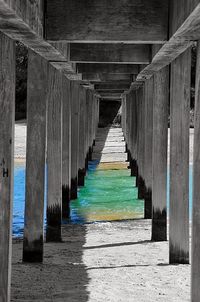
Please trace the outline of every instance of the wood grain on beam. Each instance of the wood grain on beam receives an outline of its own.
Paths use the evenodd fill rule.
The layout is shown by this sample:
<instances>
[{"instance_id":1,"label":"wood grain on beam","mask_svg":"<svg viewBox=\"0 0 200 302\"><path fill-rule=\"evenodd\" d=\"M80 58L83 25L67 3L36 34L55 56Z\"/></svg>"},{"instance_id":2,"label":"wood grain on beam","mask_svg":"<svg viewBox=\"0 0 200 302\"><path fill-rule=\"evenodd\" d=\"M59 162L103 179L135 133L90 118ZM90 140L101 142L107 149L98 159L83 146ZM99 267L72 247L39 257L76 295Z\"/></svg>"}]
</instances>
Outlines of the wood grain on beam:
<instances>
[{"instance_id":1,"label":"wood grain on beam","mask_svg":"<svg viewBox=\"0 0 200 302\"><path fill-rule=\"evenodd\" d=\"M44 9L43 0L28 0L24 1L18 0L13 1L11 0L1 0L0 2L7 4L7 6L13 10L25 23L29 25L29 27L41 37L43 37L43 33L44 15Z\"/></svg>"},{"instance_id":2,"label":"wood grain on beam","mask_svg":"<svg viewBox=\"0 0 200 302\"><path fill-rule=\"evenodd\" d=\"M50 40L57 40L59 39L78 42L103 42L111 42L134 41L138 43L152 43L161 42L161 43L167 39L168 27L168 1L152 0L101 0L76 0L72 1L68 0L56 0L52 1L47 1L46 37Z\"/></svg>"},{"instance_id":3,"label":"wood grain on beam","mask_svg":"<svg viewBox=\"0 0 200 302\"><path fill-rule=\"evenodd\" d=\"M125 44L121 43L115 44L106 44L98 43L100 44L92 43L88 44L72 43L70 46L70 61L74 62L91 63L121 63L129 64L127 63L136 64L149 64L151 56L151 47L147 44L143 45Z\"/></svg>"},{"instance_id":4,"label":"wood grain on beam","mask_svg":"<svg viewBox=\"0 0 200 302\"><path fill-rule=\"evenodd\" d=\"M183 23L189 15L195 8L199 3L199 0L172 0L170 1L169 16L170 14L169 31L170 37L172 36Z\"/></svg>"},{"instance_id":5,"label":"wood grain on beam","mask_svg":"<svg viewBox=\"0 0 200 302\"><path fill-rule=\"evenodd\" d=\"M117 93L123 93L124 91L124 89L112 89L108 90L98 89L99 90L95 90L100 94L105 93L113 93L111 94L115 93L119 94Z\"/></svg>"},{"instance_id":6,"label":"wood grain on beam","mask_svg":"<svg viewBox=\"0 0 200 302\"><path fill-rule=\"evenodd\" d=\"M162 47L154 57L151 64L149 65L138 75L137 80L141 81L149 78L158 71L168 65L173 61L188 48L192 45L192 41L200 39L200 4L198 4L182 25L179 28L169 41Z\"/></svg>"},{"instance_id":7,"label":"wood grain on beam","mask_svg":"<svg viewBox=\"0 0 200 302\"><path fill-rule=\"evenodd\" d=\"M95 90L111 90L113 89L118 90L122 90L122 89L124 90L129 88L130 87L130 83L128 82L121 82L115 81L117 82L109 83L99 83L94 85Z\"/></svg>"},{"instance_id":8,"label":"wood grain on beam","mask_svg":"<svg viewBox=\"0 0 200 302\"><path fill-rule=\"evenodd\" d=\"M131 81L135 80L135 76L128 74L121 74L103 73L83 73L82 76L82 80L85 80L93 82L110 81L120 81L122 80L127 81Z\"/></svg>"},{"instance_id":9,"label":"wood grain on beam","mask_svg":"<svg viewBox=\"0 0 200 302\"><path fill-rule=\"evenodd\" d=\"M104 73L123 74L133 74L137 75L139 72L139 66L135 64L116 64L92 63L78 63L77 65L77 69L78 73Z\"/></svg>"},{"instance_id":10,"label":"wood grain on beam","mask_svg":"<svg viewBox=\"0 0 200 302\"><path fill-rule=\"evenodd\" d=\"M0 0L0 30L6 35L12 39L20 41L35 52L44 58L48 61L66 61L66 58L62 55L51 45L42 39L34 29L34 26L29 26L26 22L26 18L23 19L18 13L18 9L13 9L10 7L15 7L13 3L16 3L16 1L6 1ZM73 71L73 69L69 63L68 66L69 71ZM34 16L33 16L31 20L34 20ZM31 3L34 1L28 1ZM22 1L19 2L22 3ZM20 9L20 4L19 7Z\"/></svg>"},{"instance_id":11,"label":"wood grain on beam","mask_svg":"<svg viewBox=\"0 0 200 302\"><path fill-rule=\"evenodd\" d=\"M13 194L14 160L14 126L15 104L15 67L16 63L15 50L15 43L0 33L0 109L1 107L0 114L0 301L5 302L10 301L11 266L12 258L12 212Z\"/></svg>"}]
</instances>

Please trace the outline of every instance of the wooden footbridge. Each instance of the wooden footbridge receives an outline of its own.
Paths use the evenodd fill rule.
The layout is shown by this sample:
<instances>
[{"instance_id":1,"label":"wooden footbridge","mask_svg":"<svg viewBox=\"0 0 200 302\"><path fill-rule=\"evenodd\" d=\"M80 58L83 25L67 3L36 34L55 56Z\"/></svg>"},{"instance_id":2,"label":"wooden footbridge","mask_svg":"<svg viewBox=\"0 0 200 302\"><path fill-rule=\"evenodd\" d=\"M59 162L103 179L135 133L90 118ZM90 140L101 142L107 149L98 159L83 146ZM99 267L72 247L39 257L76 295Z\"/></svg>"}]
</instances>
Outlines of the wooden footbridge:
<instances>
[{"instance_id":1,"label":"wooden footbridge","mask_svg":"<svg viewBox=\"0 0 200 302\"><path fill-rule=\"evenodd\" d=\"M122 123L133 174L137 176L137 181L140 197L145 198L145 218L152 218L152 240L158 241L167 240L166 182L167 168L167 138L169 107L170 97L170 200L169 223L169 263L189 263L189 139L190 84L191 70L191 47L193 42L200 40L200 4L198 0L172 0L168 1L152 0L92 0L25 0L0 0L0 237L0 302L10 301L10 290L12 237L13 161L14 136L15 86L15 41L20 41L28 47L28 100L26 189L25 222L23 253L23 262L39 262L43 261L44 227L44 199L45 165L47 159L47 225L45 241L62 241L61 226L62 217L69 216L69 200L77 197L77 187L83 185L88 160L92 152L98 120L99 99L121 100L123 108ZM200 302L200 188L199 184L200 174L200 47L198 47L196 81L196 102L193 177L193 229L192 252L192 282L191 301Z\"/></svg>"}]
</instances>

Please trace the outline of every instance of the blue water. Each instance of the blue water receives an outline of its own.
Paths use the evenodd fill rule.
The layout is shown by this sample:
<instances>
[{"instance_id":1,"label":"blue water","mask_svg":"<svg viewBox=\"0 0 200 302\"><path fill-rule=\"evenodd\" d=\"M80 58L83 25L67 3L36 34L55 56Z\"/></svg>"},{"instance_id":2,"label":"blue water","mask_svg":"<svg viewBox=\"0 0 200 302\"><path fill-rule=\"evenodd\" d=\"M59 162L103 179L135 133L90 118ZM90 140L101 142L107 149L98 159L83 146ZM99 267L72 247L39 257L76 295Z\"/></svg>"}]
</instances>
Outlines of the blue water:
<instances>
[{"instance_id":1,"label":"blue water","mask_svg":"<svg viewBox=\"0 0 200 302\"><path fill-rule=\"evenodd\" d=\"M89 166L89 173L86 179L86 186L79 191L79 199L73 202L71 206L71 223L96 221L105 220L112 220L138 218L143 216L143 202L136 199L136 194L137 192L132 183L133 178L128 175L128 170L116 171L96 171L96 164L94 163ZM25 165L21 164L15 165L14 178L14 195L13 218L13 236L18 237L23 235L24 217L25 191ZM102 204L106 209L103 216L101 214L102 208L100 204L98 204L98 198L93 199L95 195L100 197L99 200L102 199L100 191L104 190L104 196L108 195ZM190 218L191 220L192 204L192 166L190 166L190 183L189 181L190 189L189 199L190 201ZM126 184L124 193L119 194L120 187L119 184ZM168 185L167 202L169 206L169 175L168 178ZM111 181L112 178L112 183L102 186L103 182L107 181ZM124 195L124 201L123 205L120 196ZM94 184L96 188L94 193ZM112 198L108 197L112 195Z\"/></svg>"}]
</instances>

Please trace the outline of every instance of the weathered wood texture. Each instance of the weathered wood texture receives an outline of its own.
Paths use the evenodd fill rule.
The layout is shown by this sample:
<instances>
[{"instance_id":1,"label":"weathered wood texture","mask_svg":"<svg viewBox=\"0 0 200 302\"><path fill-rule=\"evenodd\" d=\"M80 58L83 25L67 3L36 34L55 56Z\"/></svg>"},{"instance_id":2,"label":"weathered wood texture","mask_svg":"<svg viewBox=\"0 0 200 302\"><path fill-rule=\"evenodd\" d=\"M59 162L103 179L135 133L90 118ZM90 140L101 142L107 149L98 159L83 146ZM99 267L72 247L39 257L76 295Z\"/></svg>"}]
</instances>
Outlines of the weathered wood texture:
<instances>
[{"instance_id":1,"label":"weathered wood texture","mask_svg":"<svg viewBox=\"0 0 200 302\"><path fill-rule=\"evenodd\" d=\"M145 109L144 130L145 140L144 161L144 171L145 189L145 193L144 197L145 201L145 218L147 219L151 219L152 215L152 152L153 130L153 95L154 83L153 78L152 78L145 82L144 86L144 90L145 96L144 94L145 101L144 99L145 105L144 104Z\"/></svg>"},{"instance_id":2,"label":"weathered wood texture","mask_svg":"<svg viewBox=\"0 0 200 302\"><path fill-rule=\"evenodd\" d=\"M131 160L130 164L131 170L131 176L137 176L137 163L136 165L137 152L136 150L137 146L136 141L137 143L137 111L136 96L136 92L131 90L130 95L131 100L132 104L131 115L132 120L131 131Z\"/></svg>"},{"instance_id":3,"label":"weathered wood texture","mask_svg":"<svg viewBox=\"0 0 200 302\"><path fill-rule=\"evenodd\" d=\"M169 13L170 18L169 21L169 30L170 37L172 36L183 23L195 8L199 3L199 0L170 0Z\"/></svg>"},{"instance_id":4,"label":"weathered wood texture","mask_svg":"<svg viewBox=\"0 0 200 302\"><path fill-rule=\"evenodd\" d=\"M200 205L200 188L199 184L200 174L200 155L199 151L200 137L200 44L198 41L197 59L196 80L196 84L195 117L195 124L194 143L194 147L193 170L193 205L192 240L192 274L191 279L192 277L191 290L191 302L198 302L200 299L200 289L199 285L200 279L200 263L199 265L200 257L200 236L199 238L200 230L200 211L199 213Z\"/></svg>"},{"instance_id":5,"label":"weathered wood texture","mask_svg":"<svg viewBox=\"0 0 200 302\"><path fill-rule=\"evenodd\" d=\"M189 123L190 101L190 87L191 65L191 50L189 49L172 63L171 68L171 90L170 113L170 224L169 228L170 250L170 263L189 263Z\"/></svg>"},{"instance_id":6,"label":"weathered wood texture","mask_svg":"<svg viewBox=\"0 0 200 302\"><path fill-rule=\"evenodd\" d=\"M48 110L47 133L47 223L46 238L47 242L55 241L53 242L61 241L61 230L62 208L62 78L61 73L57 70L49 63L48 74L48 94L47 98L48 102Z\"/></svg>"},{"instance_id":7,"label":"weathered wood texture","mask_svg":"<svg viewBox=\"0 0 200 302\"><path fill-rule=\"evenodd\" d=\"M69 218L70 212L70 208L71 174L71 99L70 82L63 74L62 76L62 96L63 100L62 105L62 140L62 217L65 218Z\"/></svg>"},{"instance_id":8,"label":"weathered wood texture","mask_svg":"<svg viewBox=\"0 0 200 302\"><path fill-rule=\"evenodd\" d=\"M80 90L80 106L79 125L79 161L78 180L78 185L80 186L84 186L84 180L86 172L85 169L85 159L86 155L85 153L86 133L86 89L85 89L81 87Z\"/></svg>"},{"instance_id":9,"label":"weathered wood texture","mask_svg":"<svg viewBox=\"0 0 200 302\"><path fill-rule=\"evenodd\" d=\"M42 262L43 258L43 251L44 205L45 168L46 131L46 105L47 95L46 97L47 89L47 62L41 57L30 50L29 49L28 58L28 68L27 113L27 137L26 172L26 189L25 212L24 239L23 242L23 261L28 262Z\"/></svg>"},{"instance_id":10,"label":"weathered wood texture","mask_svg":"<svg viewBox=\"0 0 200 302\"><path fill-rule=\"evenodd\" d=\"M98 91L99 90L124 90L129 88L130 86L130 82L124 81L117 81L113 82L109 82L111 83L107 82L108 83L104 82L98 83L94 85L94 89Z\"/></svg>"},{"instance_id":11,"label":"weathered wood texture","mask_svg":"<svg viewBox=\"0 0 200 302\"><path fill-rule=\"evenodd\" d=\"M139 199L144 199L145 195L144 173L144 166L145 146L145 126L144 128L145 122L145 118L144 111L145 113L144 91L144 87L141 87L141 88L137 90L137 98L138 104L137 102L138 108L138 147L137 152L138 172L137 181L138 191L138 195Z\"/></svg>"},{"instance_id":12,"label":"weathered wood texture","mask_svg":"<svg viewBox=\"0 0 200 302\"><path fill-rule=\"evenodd\" d=\"M78 182L78 166L79 160L78 156L79 152L79 123L80 105L79 86L75 81L71 81L71 111L72 109L71 128L72 133L71 140L71 199L73 200L77 198Z\"/></svg>"},{"instance_id":13,"label":"weathered wood texture","mask_svg":"<svg viewBox=\"0 0 200 302\"><path fill-rule=\"evenodd\" d=\"M49 41L49 43L61 53L66 59L68 62L70 59L70 44L65 41Z\"/></svg>"},{"instance_id":14,"label":"weathered wood texture","mask_svg":"<svg viewBox=\"0 0 200 302\"><path fill-rule=\"evenodd\" d=\"M168 5L167 0L161 3L160 0L133 0L126 0L122 2L119 0L110 1L85 0L87 1L77 0L73 1L65 0L47 1L47 26L46 35L48 40L59 40L59 39L71 41L89 42L96 41L100 42L105 41L120 41L118 42L133 41L142 43L146 42L153 43L166 41L167 37L168 27Z\"/></svg>"},{"instance_id":15,"label":"weathered wood texture","mask_svg":"<svg viewBox=\"0 0 200 302\"><path fill-rule=\"evenodd\" d=\"M4 0L0 0L0 13L1 19L0 26L0 30L12 39L20 41L28 47L49 61L66 61L66 58L62 55L52 46L48 43L42 39L42 31L41 24L42 20L40 19L42 12L40 14L40 9L42 1L30 1L19 1L21 0L13 1L9 0L5 2ZM69 71L73 71L73 70L70 64L68 64Z\"/></svg>"},{"instance_id":16,"label":"weathered wood texture","mask_svg":"<svg viewBox=\"0 0 200 302\"><path fill-rule=\"evenodd\" d=\"M101 73L123 74L132 74L137 75L139 72L139 66L135 64L117 64L93 63L77 63L77 69L78 73Z\"/></svg>"},{"instance_id":17,"label":"weathered wood texture","mask_svg":"<svg viewBox=\"0 0 200 302\"><path fill-rule=\"evenodd\" d=\"M192 41L200 39L200 4L198 4L181 26L177 30L167 43L162 47L154 57L151 64L146 67L137 77L137 81L141 81L151 77L155 73L171 63L174 60L188 48L192 45ZM183 5L181 9L184 9ZM175 16L174 18L176 18L176 14ZM186 2L189 3L189 1Z\"/></svg>"},{"instance_id":18,"label":"weathered wood texture","mask_svg":"<svg viewBox=\"0 0 200 302\"><path fill-rule=\"evenodd\" d=\"M169 69L170 68L166 67L154 75L154 85L153 108L153 132L152 167L152 241L163 241L167 240L167 174L167 160L168 138L168 119L169 111L168 107L169 103Z\"/></svg>"},{"instance_id":19,"label":"weathered wood texture","mask_svg":"<svg viewBox=\"0 0 200 302\"><path fill-rule=\"evenodd\" d=\"M84 63L122 63L129 64L127 63L136 64L149 64L151 56L151 47L147 44L143 45L131 44L101 44L92 43L88 44L86 43L82 44L78 43L71 43L70 46L70 61L75 62Z\"/></svg>"},{"instance_id":20,"label":"weathered wood texture","mask_svg":"<svg viewBox=\"0 0 200 302\"><path fill-rule=\"evenodd\" d=\"M92 82L92 83L99 82L103 81L103 82L107 81L111 82L116 81L126 81L131 82L136 79L135 78L133 75L127 74L121 74L103 73L83 73L82 76L82 80L86 80Z\"/></svg>"},{"instance_id":21,"label":"weathered wood texture","mask_svg":"<svg viewBox=\"0 0 200 302\"><path fill-rule=\"evenodd\" d=\"M13 161L14 157L14 127L15 105L15 43L1 33L0 34L0 109L1 107L0 114L0 302L9 302L10 300L11 265L12 249L12 213L13 191L13 175L14 165Z\"/></svg>"},{"instance_id":22,"label":"weathered wood texture","mask_svg":"<svg viewBox=\"0 0 200 302\"><path fill-rule=\"evenodd\" d=\"M44 5L43 0L28 0L24 1L16 0L15 1L11 0L4 0L0 1L3 2L7 4L25 23L29 25L31 29L35 32L41 37L43 37L43 36L44 28L43 30L44 22Z\"/></svg>"}]
</instances>

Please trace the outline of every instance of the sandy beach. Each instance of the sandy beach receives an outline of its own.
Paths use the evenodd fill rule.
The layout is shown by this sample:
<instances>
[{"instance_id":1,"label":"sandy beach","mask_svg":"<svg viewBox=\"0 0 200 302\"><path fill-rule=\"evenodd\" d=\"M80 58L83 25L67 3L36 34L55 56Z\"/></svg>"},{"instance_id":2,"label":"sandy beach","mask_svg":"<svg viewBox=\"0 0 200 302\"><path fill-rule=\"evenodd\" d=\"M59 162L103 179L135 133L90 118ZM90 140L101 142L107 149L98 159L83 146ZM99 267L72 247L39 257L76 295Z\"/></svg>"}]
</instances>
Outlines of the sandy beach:
<instances>
[{"instance_id":1,"label":"sandy beach","mask_svg":"<svg viewBox=\"0 0 200 302\"><path fill-rule=\"evenodd\" d=\"M66 301L71 302L99 302L103 301L120 302L183 302L190 301L190 265L168 265L168 242L154 243L150 241L150 221L140 220L136 221L112 222L72 226L68 225L63 227L63 243L57 244L45 244L45 251L44 264L40 265L21 264L22 247L22 243L14 240L13 251L12 299L12 301L40 302L42 301L49 302L51 301L60 302Z\"/></svg>"},{"instance_id":2,"label":"sandy beach","mask_svg":"<svg viewBox=\"0 0 200 302\"><path fill-rule=\"evenodd\" d=\"M44 257L44 264L22 264L22 240L13 240L12 292L11 301L30 302L51 302L61 302L65 301L70 302L130 302L183 302L190 301L190 265L168 265L169 246L169 242L156 243L150 241L151 237L151 220L128 220L130 221L113 222L78 225L63 225L63 243L54 244L45 244ZM16 129L15 160L25 160L26 126L17 124ZM192 162L192 145L190 151L190 162ZM192 141L193 129L190 136Z\"/></svg>"}]
</instances>

